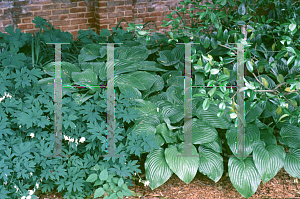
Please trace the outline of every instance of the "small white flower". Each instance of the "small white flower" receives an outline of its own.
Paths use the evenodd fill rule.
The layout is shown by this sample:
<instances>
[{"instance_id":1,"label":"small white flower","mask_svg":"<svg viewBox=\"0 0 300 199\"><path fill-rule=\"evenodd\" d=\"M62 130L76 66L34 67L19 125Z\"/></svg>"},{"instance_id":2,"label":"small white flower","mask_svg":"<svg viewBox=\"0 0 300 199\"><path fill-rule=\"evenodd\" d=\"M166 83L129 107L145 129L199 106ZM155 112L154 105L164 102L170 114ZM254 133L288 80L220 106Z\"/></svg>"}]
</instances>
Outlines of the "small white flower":
<instances>
[{"instance_id":1,"label":"small white flower","mask_svg":"<svg viewBox=\"0 0 300 199\"><path fill-rule=\"evenodd\" d=\"M31 171L30 173L31 177L33 174Z\"/></svg>"},{"instance_id":2,"label":"small white flower","mask_svg":"<svg viewBox=\"0 0 300 199\"><path fill-rule=\"evenodd\" d=\"M21 199L26 199L26 197L24 196L22 196Z\"/></svg>"},{"instance_id":3,"label":"small white flower","mask_svg":"<svg viewBox=\"0 0 300 199\"><path fill-rule=\"evenodd\" d=\"M134 172L135 177L136 176L136 172Z\"/></svg>"},{"instance_id":4,"label":"small white flower","mask_svg":"<svg viewBox=\"0 0 300 199\"><path fill-rule=\"evenodd\" d=\"M75 143L78 144L78 139L77 140L76 138Z\"/></svg>"},{"instance_id":5,"label":"small white flower","mask_svg":"<svg viewBox=\"0 0 300 199\"><path fill-rule=\"evenodd\" d=\"M157 106L157 112L159 112L159 108Z\"/></svg>"},{"instance_id":6,"label":"small white flower","mask_svg":"<svg viewBox=\"0 0 300 199\"><path fill-rule=\"evenodd\" d=\"M32 190L27 190L29 191L29 195L33 195L34 193L34 191Z\"/></svg>"},{"instance_id":7,"label":"small white flower","mask_svg":"<svg viewBox=\"0 0 300 199\"><path fill-rule=\"evenodd\" d=\"M39 180L42 182L42 179Z\"/></svg>"},{"instance_id":8,"label":"small white flower","mask_svg":"<svg viewBox=\"0 0 300 199\"><path fill-rule=\"evenodd\" d=\"M32 133L30 135L32 139L34 137L34 133Z\"/></svg>"},{"instance_id":9,"label":"small white flower","mask_svg":"<svg viewBox=\"0 0 300 199\"><path fill-rule=\"evenodd\" d=\"M71 142L74 142L74 138L68 140Z\"/></svg>"},{"instance_id":10,"label":"small white flower","mask_svg":"<svg viewBox=\"0 0 300 199\"><path fill-rule=\"evenodd\" d=\"M7 177L7 174L4 175Z\"/></svg>"},{"instance_id":11,"label":"small white flower","mask_svg":"<svg viewBox=\"0 0 300 199\"><path fill-rule=\"evenodd\" d=\"M39 184L37 182L36 184L37 190L39 188Z\"/></svg>"},{"instance_id":12,"label":"small white flower","mask_svg":"<svg viewBox=\"0 0 300 199\"><path fill-rule=\"evenodd\" d=\"M64 134L64 138L66 141L70 139L65 135Z\"/></svg>"},{"instance_id":13,"label":"small white flower","mask_svg":"<svg viewBox=\"0 0 300 199\"><path fill-rule=\"evenodd\" d=\"M85 137L81 137L79 141L79 142L84 143L85 141Z\"/></svg>"},{"instance_id":14,"label":"small white flower","mask_svg":"<svg viewBox=\"0 0 300 199\"><path fill-rule=\"evenodd\" d=\"M3 185L7 185L7 181L3 183L5 184Z\"/></svg>"},{"instance_id":15,"label":"small white flower","mask_svg":"<svg viewBox=\"0 0 300 199\"><path fill-rule=\"evenodd\" d=\"M147 186L151 183L149 181L145 181L144 184L144 186Z\"/></svg>"}]
</instances>

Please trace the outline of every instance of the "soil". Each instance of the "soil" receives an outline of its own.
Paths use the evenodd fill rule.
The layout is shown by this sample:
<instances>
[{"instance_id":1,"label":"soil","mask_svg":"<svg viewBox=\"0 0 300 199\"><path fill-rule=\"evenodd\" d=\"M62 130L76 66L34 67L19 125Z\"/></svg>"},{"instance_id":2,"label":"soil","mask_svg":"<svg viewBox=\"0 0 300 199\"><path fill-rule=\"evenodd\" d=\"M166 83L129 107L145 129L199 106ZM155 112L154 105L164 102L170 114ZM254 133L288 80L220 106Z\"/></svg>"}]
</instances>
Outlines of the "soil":
<instances>
[{"instance_id":1,"label":"soil","mask_svg":"<svg viewBox=\"0 0 300 199\"><path fill-rule=\"evenodd\" d=\"M153 190L149 186L145 186L141 183L137 183L134 187L129 187L129 189L136 192L139 196L124 197L124 198L133 199L139 198L144 199L189 199L210 198L214 199L221 198L236 198L240 199L245 198L238 193L238 192L232 185L228 176L224 175L221 178L216 184L206 176L198 172L193 180L188 184L186 184L182 181L174 173L169 180L159 187ZM299 180L291 176L282 168L273 179L264 184L261 183L255 194L248 199L261 198L300 198L300 187ZM38 199L55 199L53 198L61 199L63 198L60 193L53 192L43 195L39 195Z\"/></svg>"}]
</instances>

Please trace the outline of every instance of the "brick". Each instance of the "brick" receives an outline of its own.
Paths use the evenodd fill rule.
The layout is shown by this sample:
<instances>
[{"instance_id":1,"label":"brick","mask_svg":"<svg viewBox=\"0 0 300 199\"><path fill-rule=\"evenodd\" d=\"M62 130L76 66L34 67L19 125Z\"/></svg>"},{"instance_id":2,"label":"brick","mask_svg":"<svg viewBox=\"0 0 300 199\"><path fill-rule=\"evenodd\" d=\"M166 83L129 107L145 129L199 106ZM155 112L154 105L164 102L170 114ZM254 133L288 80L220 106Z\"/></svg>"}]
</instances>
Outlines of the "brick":
<instances>
[{"instance_id":1,"label":"brick","mask_svg":"<svg viewBox=\"0 0 300 199\"><path fill-rule=\"evenodd\" d=\"M18 24L18 27L17 28L22 30L27 29L33 29L33 24Z\"/></svg>"},{"instance_id":2,"label":"brick","mask_svg":"<svg viewBox=\"0 0 300 199\"><path fill-rule=\"evenodd\" d=\"M142 18L149 17L149 13L139 13L141 14L136 14L135 17L140 18Z\"/></svg>"},{"instance_id":3,"label":"brick","mask_svg":"<svg viewBox=\"0 0 300 199\"><path fill-rule=\"evenodd\" d=\"M52 20L59 20L59 15L52 15L54 16L49 16L49 19Z\"/></svg>"},{"instance_id":4,"label":"brick","mask_svg":"<svg viewBox=\"0 0 300 199\"><path fill-rule=\"evenodd\" d=\"M157 17L147 17L145 18L144 19L144 23L149 22L147 21L152 21L156 22L157 21Z\"/></svg>"},{"instance_id":5,"label":"brick","mask_svg":"<svg viewBox=\"0 0 300 199\"><path fill-rule=\"evenodd\" d=\"M72 35L74 40L76 40L78 35L78 30L73 30L75 31L67 31L70 32Z\"/></svg>"},{"instance_id":6,"label":"brick","mask_svg":"<svg viewBox=\"0 0 300 199\"><path fill-rule=\"evenodd\" d=\"M19 19L23 18L32 17L33 15L33 13L31 12L27 12L29 13L22 13L18 15L18 18L21 18Z\"/></svg>"},{"instance_id":7,"label":"brick","mask_svg":"<svg viewBox=\"0 0 300 199\"><path fill-rule=\"evenodd\" d=\"M70 8L77 7L77 3L75 2L67 4L61 4L61 8Z\"/></svg>"},{"instance_id":8,"label":"brick","mask_svg":"<svg viewBox=\"0 0 300 199\"><path fill-rule=\"evenodd\" d=\"M85 18L85 13L79 13L78 15L77 13L77 18Z\"/></svg>"},{"instance_id":9,"label":"brick","mask_svg":"<svg viewBox=\"0 0 300 199\"><path fill-rule=\"evenodd\" d=\"M90 26L89 24L81 24L80 26L79 24L79 29L87 29L88 30Z\"/></svg>"},{"instance_id":10,"label":"brick","mask_svg":"<svg viewBox=\"0 0 300 199\"><path fill-rule=\"evenodd\" d=\"M34 16L47 16L51 15L51 11L36 11L38 12L34 12Z\"/></svg>"},{"instance_id":11,"label":"brick","mask_svg":"<svg viewBox=\"0 0 300 199\"><path fill-rule=\"evenodd\" d=\"M108 15L106 14L99 14L100 17L98 18L108 18Z\"/></svg>"},{"instance_id":12,"label":"brick","mask_svg":"<svg viewBox=\"0 0 300 199\"><path fill-rule=\"evenodd\" d=\"M58 4L52 4L48 5L43 5L42 8L44 10L53 10L60 9L60 5Z\"/></svg>"},{"instance_id":13,"label":"brick","mask_svg":"<svg viewBox=\"0 0 300 199\"><path fill-rule=\"evenodd\" d=\"M114 23L112 24L116 23L116 19L112 19L106 18L108 19L102 19L98 20L100 21L100 24L107 24Z\"/></svg>"},{"instance_id":14,"label":"brick","mask_svg":"<svg viewBox=\"0 0 300 199\"><path fill-rule=\"evenodd\" d=\"M77 14L75 13L71 13L70 15L69 13L69 18L76 18L77 16Z\"/></svg>"},{"instance_id":15,"label":"brick","mask_svg":"<svg viewBox=\"0 0 300 199\"><path fill-rule=\"evenodd\" d=\"M141 18L137 18L133 21L131 22L135 23L143 23L143 19Z\"/></svg>"},{"instance_id":16,"label":"brick","mask_svg":"<svg viewBox=\"0 0 300 199\"><path fill-rule=\"evenodd\" d=\"M84 14L84 18L87 18L94 17L94 13L90 12L91 13L86 13Z\"/></svg>"},{"instance_id":17,"label":"brick","mask_svg":"<svg viewBox=\"0 0 300 199\"><path fill-rule=\"evenodd\" d=\"M74 13L83 12L87 12L86 8L82 8L84 7L80 8L72 8L70 9L70 13Z\"/></svg>"},{"instance_id":18,"label":"brick","mask_svg":"<svg viewBox=\"0 0 300 199\"><path fill-rule=\"evenodd\" d=\"M96 21L96 19L94 18L90 18L89 20L88 18L88 23L95 23Z\"/></svg>"},{"instance_id":19,"label":"brick","mask_svg":"<svg viewBox=\"0 0 300 199\"><path fill-rule=\"evenodd\" d=\"M146 8L141 8L143 9L138 9L138 13L145 13L146 12Z\"/></svg>"},{"instance_id":20,"label":"brick","mask_svg":"<svg viewBox=\"0 0 300 199\"><path fill-rule=\"evenodd\" d=\"M121 11L132 10L132 6L127 6L129 5L125 6L120 6L116 7L116 11L118 12Z\"/></svg>"},{"instance_id":21,"label":"brick","mask_svg":"<svg viewBox=\"0 0 300 199\"><path fill-rule=\"evenodd\" d=\"M124 17L124 12L116 12L114 13L108 13L108 18L113 18L120 17Z\"/></svg>"},{"instance_id":22,"label":"brick","mask_svg":"<svg viewBox=\"0 0 300 199\"><path fill-rule=\"evenodd\" d=\"M131 10L134 12L132 13L137 13L137 9L135 8Z\"/></svg>"},{"instance_id":23,"label":"brick","mask_svg":"<svg viewBox=\"0 0 300 199\"><path fill-rule=\"evenodd\" d=\"M101 13L105 13L110 12L108 13L113 12L115 12L116 8L115 10L115 7L109 7L108 9L106 8L99 8L99 11L97 12Z\"/></svg>"},{"instance_id":24,"label":"brick","mask_svg":"<svg viewBox=\"0 0 300 199\"><path fill-rule=\"evenodd\" d=\"M82 1L84 2L77 2L77 6L87 6L86 2Z\"/></svg>"},{"instance_id":25,"label":"brick","mask_svg":"<svg viewBox=\"0 0 300 199\"><path fill-rule=\"evenodd\" d=\"M133 16L133 14L132 10L129 10L125 11L125 16Z\"/></svg>"},{"instance_id":26,"label":"brick","mask_svg":"<svg viewBox=\"0 0 300 199\"><path fill-rule=\"evenodd\" d=\"M69 17L69 15L67 14L61 14L63 15L59 15L59 19L62 20L70 18Z\"/></svg>"},{"instance_id":27,"label":"brick","mask_svg":"<svg viewBox=\"0 0 300 199\"><path fill-rule=\"evenodd\" d=\"M3 14L3 10L0 9L0 14Z\"/></svg>"},{"instance_id":28,"label":"brick","mask_svg":"<svg viewBox=\"0 0 300 199\"><path fill-rule=\"evenodd\" d=\"M42 9L42 6L40 5L31 5L26 7L27 9L27 11L37 11Z\"/></svg>"},{"instance_id":29,"label":"brick","mask_svg":"<svg viewBox=\"0 0 300 199\"><path fill-rule=\"evenodd\" d=\"M71 25L69 26L62 26L61 29L63 31L74 30L78 29L78 25Z\"/></svg>"},{"instance_id":30,"label":"brick","mask_svg":"<svg viewBox=\"0 0 300 199\"><path fill-rule=\"evenodd\" d=\"M154 12L150 13L150 16L161 16L165 13L161 12Z\"/></svg>"},{"instance_id":31,"label":"brick","mask_svg":"<svg viewBox=\"0 0 300 199\"><path fill-rule=\"evenodd\" d=\"M80 24L82 24L87 23L87 19L74 19L76 20L71 20L71 25Z\"/></svg>"},{"instance_id":32,"label":"brick","mask_svg":"<svg viewBox=\"0 0 300 199\"><path fill-rule=\"evenodd\" d=\"M67 14L69 14L69 10L67 9L63 9L65 10L53 10L52 13L54 15Z\"/></svg>"},{"instance_id":33,"label":"brick","mask_svg":"<svg viewBox=\"0 0 300 199\"><path fill-rule=\"evenodd\" d=\"M140 9L145 8L151 7L151 4L145 3L138 3L140 4L136 4L135 7L136 8Z\"/></svg>"},{"instance_id":34,"label":"brick","mask_svg":"<svg viewBox=\"0 0 300 199\"><path fill-rule=\"evenodd\" d=\"M52 25L53 23L53 26L65 26L70 25L70 21L69 20L67 21L53 21Z\"/></svg>"},{"instance_id":35,"label":"brick","mask_svg":"<svg viewBox=\"0 0 300 199\"><path fill-rule=\"evenodd\" d=\"M32 18L24 18L23 20L22 18L22 23L31 23L32 22Z\"/></svg>"},{"instance_id":36,"label":"brick","mask_svg":"<svg viewBox=\"0 0 300 199\"><path fill-rule=\"evenodd\" d=\"M51 4L52 3L51 0L32 0L31 3L34 4Z\"/></svg>"},{"instance_id":37,"label":"brick","mask_svg":"<svg viewBox=\"0 0 300 199\"><path fill-rule=\"evenodd\" d=\"M107 3L105 2L99 2L98 5L100 7L107 7Z\"/></svg>"},{"instance_id":38,"label":"brick","mask_svg":"<svg viewBox=\"0 0 300 199\"><path fill-rule=\"evenodd\" d=\"M127 21L128 23L132 21L133 17L119 17L121 18L117 18L117 23L121 21L123 19Z\"/></svg>"}]
</instances>

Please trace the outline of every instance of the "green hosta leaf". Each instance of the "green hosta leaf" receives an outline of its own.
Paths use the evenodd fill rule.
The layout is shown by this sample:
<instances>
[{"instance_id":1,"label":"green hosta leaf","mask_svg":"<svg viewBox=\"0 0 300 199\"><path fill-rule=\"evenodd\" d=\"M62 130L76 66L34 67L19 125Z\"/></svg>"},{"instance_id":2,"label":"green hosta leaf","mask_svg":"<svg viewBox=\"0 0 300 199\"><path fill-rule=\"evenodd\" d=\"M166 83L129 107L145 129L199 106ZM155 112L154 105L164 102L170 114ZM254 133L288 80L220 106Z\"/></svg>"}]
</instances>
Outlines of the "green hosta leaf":
<instances>
[{"instance_id":1,"label":"green hosta leaf","mask_svg":"<svg viewBox=\"0 0 300 199\"><path fill-rule=\"evenodd\" d=\"M261 179L260 175L255 166L253 161L252 158L248 157L244 160L240 160L235 157L231 157L229 158L228 167L228 171L230 179L233 185L240 194L246 198L248 198L252 196L256 191L260 183Z\"/></svg>"},{"instance_id":2,"label":"green hosta leaf","mask_svg":"<svg viewBox=\"0 0 300 199\"><path fill-rule=\"evenodd\" d=\"M222 144L221 140L219 136L217 136L217 140L216 140L212 142L207 143L203 143L200 145L202 145L213 150L218 153L222 153Z\"/></svg>"},{"instance_id":3,"label":"green hosta leaf","mask_svg":"<svg viewBox=\"0 0 300 199\"><path fill-rule=\"evenodd\" d=\"M83 85L98 85L98 78L96 73L89 69L86 70L82 72L73 72L72 74L72 78L74 82L74 84Z\"/></svg>"},{"instance_id":4,"label":"green hosta leaf","mask_svg":"<svg viewBox=\"0 0 300 199\"><path fill-rule=\"evenodd\" d=\"M92 174L88 177L86 181L89 182L95 182L96 181L98 177L96 173L95 173L93 174Z\"/></svg>"},{"instance_id":5,"label":"green hosta leaf","mask_svg":"<svg viewBox=\"0 0 300 199\"><path fill-rule=\"evenodd\" d=\"M281 137L278 138L279 142L289 147L293 148L300 149L300 128L295 126L289 125L281 128L280 133Z\"/></svg>"},{"instance_id":6,"label":"green hosta leaf","mask_svg":"<svg viewBox=\"0 0 300 199\"><path fill-rule=\"evenodd\" d=\"M121 46L121 47L115 49L115 59L119 59L132 61L139 62L146 60L148 57L150 52L149 51L146 46L141 45L140 46L128 47Z\"/></svg>"},{"instance_id":7,"label":"green hosta leaf","mask_svg":"<svg viewBox=\"0 0 300 199\"><path fill-rule=\"evenodd\" d=\"M287 172L287 173L296 178L300 178L300 149L289 148L289 154L286 154L286 156L284 164L284 168Z\"/></svg>"},{"instance_id":8,"label":"green hosta leaf","mask_svg":"<svg viewBox=\"0 0 300 199\"><path fill-rule=\"evenodd\" d=\"M184 154L184 143L182 143L178 145L178 149L174 146L168 147L165 151L165 158L167 163L172 171L182 180L187 184L191 182L195 176L197 172L197 170L199 166L199 155L194 145L188 145L188 150L190 150L191 155L198 155L195 157L190 157L186 155L188 153L187 150ZM180 156L181 155L184 157L177 157L175 156Z\"/></svg>"},{"instance_id":9,"label":"green hosta leaf","mask_svg":"<svg viewBox=\"0 0 300 199\"><path fill-rule=\"evenodd\" d=\"M260 135L260 131L257 126L253 125L254 124L249 124L245 129L245 136L244 134L245 140L245 144L244 142L245 150L245 156L248 156L253 150L253 145L259 141ZM240 148L236 145L237 139L237 135L235 126L234 129L232 126L226 133L226 137L228 145L230 148L233 154L236 154L237 148ZM246 158L244 157L237 157L237 158L242 160Z\"/></svg>"},{"instance_id":10,"label":"green hosta leaf","mask_svg":"<svg viewBox=\"0 0 300 199\"><path fill-rule=\"evenodd\" d=\"M224 115L220 117L217 116L218 109L217 105L211 104L208 109L204 110L203 109L202 107L197 107L196 114L198 118L201 118L211 125L216 128L227 129L229 128L230 124L228 120Z\"/></svg>"},{"instance_id":11,"label":"green hosta leaf","mask_svg":"<svg viewBox=\"0 0 300 199\"><path fill-rule=\"evenodd\" d=\"M145 162L145 166L146 180L150 182L149 185L152 190L158 187L164 183L171 177L173 173L171 169L169 167L165 159L164 150L163 148L158 148L160 149L155 149L148 154Z\"/></svg>"},{"instance_id":12,"label":"green hosta leaf","mask_svg":"<svg viewBox=\"0 0 300 199\"><path fill-rule=\"evenodd\" d=\"M216 140L217 140L218 134L215 128L210 125L202 120L194 118L192 119L194 120L189 121L184 125L187 126L187 127L191 125L190 123L192 122L192 132L193 132L192 136L192 140L193 144L200 144L212 142Z\"/></svg>"},{"instance_id":13,"label":"green hosta leaf","mask_svg":"<svg viewBox=\"0 0 300 199\"><path fill-rule=\"evenodd\" d=\"M283 166L284 165L285 157L286 153L285 152L283 146L277 145L273 145L267 146L265 149L263 142L261 141L254 145L253 150L253 159L256 167L258 171L261 176L263 183L264 184L274 177Z\"/></svg>"},{"instance_id":14,"label":"green hosta leaf","mask_svg":"<svg viewBox=\"0 0 300 199\"><path fill-rule=\"evenodd\" d=\"M269 132L271 131L267 129L261 129L260 132L261 130L260 139L267 145L265 146L273 145L277 145L277 141L275 135L274 137L273 133Z\"/></svg>"},{"instance_id":15,"label":"green hosta leaf","mask_svg":"<svg viewBox=\"0 0 300 199\"><path fill-rule=\"evenodd\" d=\"M88 92L84 94L74 93L73 93L72 97L75 101L76 103L80 105L89 99L93 97L93 95L87 95L88 93Z\"/></svg>"},{"instance_id":16,"label":"green hosta leaf","mask_svg":"<svg viewBox=\"0 0 300 199\"><path fill-rule=\"evenodd\" d=\"M200 159L199 157L200 162L199 167L199 172L203 173L203 174L208 176L209 178L215 182L219 181L224 171L223 158L221 155L216 152L212 150L207 148L200 145L198 149L199 151Z\"/></svg>"},{"instance_id":17,"label":"green hosta leaf","mask_svg":"<svg viewBox=\"0 0 300 199\"><path fill-rule=\"evenodd\" d=\"M103 169L105 170L101 171L100 176L99 174L99 179L104 181L108 179L108 173L107 169Z\"/></svg>"},{"instance_id":18,"label":"green hosta leaf","mask_svg":"<svg viewBox=\"0 0 300 199\"><path fill-rule=\"evenodd\" d=\"M97 198L102 196L102 194L103 196L105 192L103 188L101 187L97 189L96 190L94 196L94 198Z\"/></svg>"}]
</instances>

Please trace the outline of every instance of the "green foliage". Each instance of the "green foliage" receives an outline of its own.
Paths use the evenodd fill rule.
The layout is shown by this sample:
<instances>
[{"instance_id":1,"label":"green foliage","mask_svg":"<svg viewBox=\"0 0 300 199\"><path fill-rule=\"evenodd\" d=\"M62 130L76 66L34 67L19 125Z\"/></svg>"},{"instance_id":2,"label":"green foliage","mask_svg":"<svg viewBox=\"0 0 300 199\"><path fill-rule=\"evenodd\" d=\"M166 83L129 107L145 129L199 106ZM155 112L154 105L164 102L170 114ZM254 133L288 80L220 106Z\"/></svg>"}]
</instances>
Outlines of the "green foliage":
<instances>
[{"instance_id":1,"label":"green foliage","mask_svg":"<svg viewBox=\"0 0 300 199\"><path fill-rule=\"evenodd\" d=\"M276 7L266 16L255 13L260 4L253 6L250 1L238 1L234 10L235 1L218 0L204 5L186 0L181 3L183 8L179 7L168 16L171 20L166 24L173 26L169 36L142 30L147 25L129 24L126 31L121 28L113 28L113 33L106 29L100 31L100 36L92 31L79 31L78 41L73 41L71 34L54 29L51 24L39 17L34 20L40 32L32 37L7 27L9 35L0 33L0 43L3 51L0 55L0 94L11 93L11 99L5 98L0 104L0 161L0 193L3 198L19 198L39 186L43 193L56 189L67 198L83 198L94 193L94 197L117 198L133 194L128 188L132 182L132 174L141 172L137 163L145 164L146 180L150 182L151 190L157 188L169 179L173 173L186 183L191 182L198 170L216 183L224 173L225 158L222 148L235 154L237 148L235 123L238 109L235 98L236 91L227 87L214 87L221 85L236 85L237 62L235 42L244 43L246 67L249 73L245 76L245 118L246 122L245 145L245 153L254 157L230 157L228 163L228 171L232 184L246 199L254 194L262 179L264 184L274 177L283 166L291 176L299 178L298 168L300 164L299 147L300 124L299 93L300 85L299 52L299 10L289 0L286 5L281 2L276 2ZM63 85L70 85L62 89L63 135L62 152L69 158L45 157L53 154L54 104L53 76L54 76L53 48L46 46L47 42L70 42L70 45L62 45L62 77ZM94 86L107 85L107 47L98 43L124 43L115 45L114 57L115 83L115 153L122 157L98 157L106 154L106 114L107 102L106 89ZM184 59L185 47L174 42L201 43L192 47L193 86L200 85L208 87L193 88L192 120L183 126L184 118ZM184 128L192 130L192 144L186 146ZM187 27L187 20L179 14L188 12L192 20L192 27ZM248 35L245 41L240 26L247 24ZM204 12L193 13L194 9L187 10L188 4L192 4ZM282 8L289 10L285 19L278 15L283 13ZM289 148L290 153L286 154L283 147ZM194 156L185 155L189 150ZM146 155L145 161L141 157L142 153ZM284 147L277 145L278 140ZM79 141L83 136L86 141ZM173 18L174 13L179 17Z\"/></svg>"}]
</instances>

